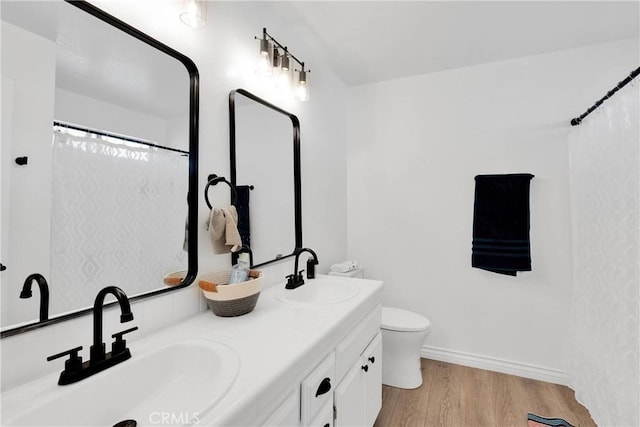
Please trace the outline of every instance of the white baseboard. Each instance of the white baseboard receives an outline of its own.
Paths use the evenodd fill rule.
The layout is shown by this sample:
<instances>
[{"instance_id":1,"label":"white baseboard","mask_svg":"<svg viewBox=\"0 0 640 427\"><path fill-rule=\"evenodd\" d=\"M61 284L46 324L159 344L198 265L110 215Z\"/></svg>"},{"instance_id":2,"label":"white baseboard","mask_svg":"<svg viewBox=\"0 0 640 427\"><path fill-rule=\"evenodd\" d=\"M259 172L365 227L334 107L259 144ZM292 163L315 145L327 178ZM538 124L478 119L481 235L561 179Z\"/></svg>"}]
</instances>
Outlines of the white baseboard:
<instances>
[{"instance_id":1,"label":"white baseboard","mask_svg":"<svg viewBox=\"0 0 640 427\"><path fill-rule=\"evenodd\" d=\"M567 386L568 382L565 372L559 370L523 363L491 357L434 347L424 345L421 350L421 357L476 368L508 374Z\"/></svg>"}]
</instances>

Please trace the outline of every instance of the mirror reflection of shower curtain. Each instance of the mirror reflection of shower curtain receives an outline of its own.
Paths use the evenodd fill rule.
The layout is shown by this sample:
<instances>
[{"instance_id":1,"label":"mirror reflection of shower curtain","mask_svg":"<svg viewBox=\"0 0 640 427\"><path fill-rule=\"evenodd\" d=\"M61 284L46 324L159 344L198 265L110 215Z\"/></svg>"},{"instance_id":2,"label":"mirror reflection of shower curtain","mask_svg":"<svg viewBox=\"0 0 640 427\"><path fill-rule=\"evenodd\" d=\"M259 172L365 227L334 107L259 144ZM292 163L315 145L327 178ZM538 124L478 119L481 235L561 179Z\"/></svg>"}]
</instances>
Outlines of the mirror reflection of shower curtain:
<instances>
[{"instance_id":1,"label":"mirror reflection of shower curtain","mask_svg":"<svg viewBox=\"0 0 640 427\"><path fill-rule=\"evenodd\" d=\"M573 287L567 347L567 373L570 386L576 391L576 398L585 405L598 425L637 425L640 406L639 373L639 292L640 158L639 113L640 82L636 82L635 87L628 85L610 99L572 131L569 142L573 265Z\"/></svg>"},{"instance_id":2,"label":"mirror reflection of shower curtain","mask_svg":"<svg viewBox=\"0 0 640 427\"><path fill-rule=\"evenodd\" d=\"M187 206L175 202L185 199L188 189L188 157L176 152L75 130L55 130L53 140L51 275L52 290L51 311L57 313L91 305L98 290L109 285L121 286L129 296L163 286L162 279L169 272L186 268L187 256L182 250Z\"/></svg>"}]
</instances>

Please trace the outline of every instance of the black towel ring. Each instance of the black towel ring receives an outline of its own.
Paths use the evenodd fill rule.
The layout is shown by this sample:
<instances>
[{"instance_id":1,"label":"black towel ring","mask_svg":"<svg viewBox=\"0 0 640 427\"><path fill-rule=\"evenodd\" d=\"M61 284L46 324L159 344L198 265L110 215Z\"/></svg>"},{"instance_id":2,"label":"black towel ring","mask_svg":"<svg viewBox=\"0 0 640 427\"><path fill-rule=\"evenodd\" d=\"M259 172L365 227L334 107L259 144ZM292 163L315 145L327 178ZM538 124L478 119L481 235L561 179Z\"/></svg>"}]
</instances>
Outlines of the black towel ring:
<instances>
[{"instance_id":1,"label":"black towel ring","mask_svg":"<svg viewBox=\"0 0 640 427\"><path fill-rule=\"evenodd\" d=\"M232 202L237 199L237 195L236 190L232 184L223 177L220 177L215 174L208 175L208 181L205 187L204 191L205 197L205 201L209 209L213 209L212 205L209 200L208 195L208 191L210 186L215 185L220 182L224 182L231 188L232 192Z\"/></svg>"}]
</instances>

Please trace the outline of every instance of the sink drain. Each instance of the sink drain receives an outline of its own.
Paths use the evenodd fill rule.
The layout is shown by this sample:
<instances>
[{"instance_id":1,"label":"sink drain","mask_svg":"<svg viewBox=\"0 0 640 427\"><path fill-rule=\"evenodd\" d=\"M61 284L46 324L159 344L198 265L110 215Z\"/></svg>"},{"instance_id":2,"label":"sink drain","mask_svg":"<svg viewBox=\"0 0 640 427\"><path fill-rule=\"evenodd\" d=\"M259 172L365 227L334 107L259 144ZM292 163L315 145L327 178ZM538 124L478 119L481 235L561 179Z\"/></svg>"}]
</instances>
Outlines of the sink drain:
<instances>
[{"instance_id":1,"label":"sink drain","mask_svg":"<svg viewBox=\"0 0 640 427\"><path fill-rule=\"evenodd\" d=\"M137 422L134 420L123 420L114 425L113 427L135 427L137 426Z\"/></svg>"}]
</instances>

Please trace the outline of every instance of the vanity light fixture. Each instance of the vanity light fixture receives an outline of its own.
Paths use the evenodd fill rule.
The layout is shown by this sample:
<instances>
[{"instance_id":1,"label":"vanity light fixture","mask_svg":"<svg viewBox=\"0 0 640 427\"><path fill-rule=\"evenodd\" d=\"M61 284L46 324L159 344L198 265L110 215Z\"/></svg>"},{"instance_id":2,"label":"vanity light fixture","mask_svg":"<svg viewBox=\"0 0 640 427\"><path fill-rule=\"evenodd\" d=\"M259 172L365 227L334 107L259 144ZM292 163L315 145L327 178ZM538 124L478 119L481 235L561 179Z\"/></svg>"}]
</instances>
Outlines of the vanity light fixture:
<instances>
[{"instance_id":1,"label":"vanity light fixture","mask_svg":"<svg viewBox=\"0 0 640 427\"><path fill-rule=\"evenodd\" d=\"M308 89L308 74L311 70L305 70L305 63L296 57L284 46L267 33L266 28L263 28L262 38L255 37L260 43L260 54L256 74L262 77L273 77L276 81L277 87L284 90L289 90L292 82L290 60L291 59L298 63L301 68L295 70L294 74L296 79L294 94L299 101L307 101L309 96Z\"/></svg>"},{"instance_id":2,"label":"vanity light fixture","mask_svg":"<svg viewBox=\"0 0 640 427\"><path fill-rule=\"evenodd\" d=\"M206 26L207 16L207 0L183 0L182 10L180 14L180 20L186 25L193 28L200 28Z\"/></svg>"}]
</instances>

